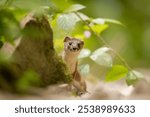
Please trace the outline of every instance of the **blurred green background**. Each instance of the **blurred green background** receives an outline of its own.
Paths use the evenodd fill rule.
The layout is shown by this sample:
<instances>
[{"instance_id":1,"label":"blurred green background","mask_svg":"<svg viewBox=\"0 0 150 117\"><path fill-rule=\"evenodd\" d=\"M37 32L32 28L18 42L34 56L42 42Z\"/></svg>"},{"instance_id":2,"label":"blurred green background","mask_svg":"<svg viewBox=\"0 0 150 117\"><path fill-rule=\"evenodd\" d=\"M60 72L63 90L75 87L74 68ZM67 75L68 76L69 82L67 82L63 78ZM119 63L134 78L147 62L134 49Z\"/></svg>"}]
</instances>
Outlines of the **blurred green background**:
<instances>
[{"instance_id":1,"label":"blurred green background","mask_svg":"<svg viewBox=\"0 0 150 117\"><path fill-rule=\"evenodd\" d=\"M108 29L102 33L102 35L107 42L115 49L124 57L131 66L138 67L150 67L150 0L100 0L73 0L76 2L84 5L88 8L82 10L83 13L87 14L87 15L95 18L97 17L104 18L108 18L117 20L123 23L126 27L122 27L118 25L110 24Z\"/></svg>"},{"instance_id":2,"label":"blurred green background","mask_svg":"<svg viewBox=\"0 0 150 117\"><path fill-rule=\"evenodd\" d=\"M62 10L66 9L69 5L74 4L81 4L85 6L86 6L86 8L81 10L81 12L86 14L88 16L94 18L106 18L113 19L117 20L121 22L126 26L124 27L119 25L113 24L109 24L109 28L103 32L102 31L102 35L107 42L117 51L123 56L130 65L130 66L137 67L150 67L150 38L149 40L150 34L150 0L135 0L137 1L129 0L31 0L25 0L27 1L21 0L0 0L0 40L2 40L3 41L4 36L10 41L15 38L20 34L20 30L19 23L22 18L29 12L33 10L35 10L41 12L40 10L41 6L53 6L52 2L56 3L58 8ZM61 31L60 34L53 26L54 34L54 39L57 34L61 35ZM96 42L92 42L91 46L95 46ZM54 12L51 8L50 14ZM60 37L63 39L64 35ZM53 25L52 21L49 22ZM2 45L1 41L0 42L0 46Z\"/></svg>"},{"instance_id":3,"label":"blurred green background","mask_svg":"<svg viewBox=\"0 0 150 117\"><path fill-rule=\"evenodd\" d=\"M86 76L89 72L98 78L102 78L109 69L111 74L110 68L114 66L112 65L124 64L124 66L120 66L115 69L110 76L114 74L117 76L119 73L119 78L121 78L120 73L120 68L124 69L121 72L129 77L129 80L133 81L138 80L134 77L130 75L132 68L150 68L150 21L150 0L135 0L137 1L129 0L0 0L0 49L7 40L14 45L14 40L21 36L24 32L21 27L20 24L21 21L28 13L33 12L39 17L44 14L47 18L52 28L54 37L54 44L55 50L59 53L63 51L63 40L66 36L70 36L84 40L85 44L84 46L86 51L83 55L89 51L88 56L79 59L79 68L82 73ZM93 51L106 45L102 44L102 40L100 40L99 35L101 35L106 42L125 59L126 62L122 61L119 57L115 56L116 54L109 52L103 54L103 56L99 56L100 52L99 51L95 54L93 54ZM0 63L3 63L2 59L3 55L0 55ZM124 25L118 25L117 21L121 22ZM34 35L39 36L40 34L30 32ZM86 33L90 33L90 37L86 37ZM108 49L109 48L102 48L101 52ZM93 21L98 19L100 21L97 23ZM92 53L94 60L89 55ZM139 78L139 74L135 77ZM94 33L89 28L90 26ZM128 67L127 70L123 67ZM113 56L116 58L112 60ZM97 36L93 35L96 33ZM126 65L127 61L128 65Z\"/></svg>"}]
</instances>

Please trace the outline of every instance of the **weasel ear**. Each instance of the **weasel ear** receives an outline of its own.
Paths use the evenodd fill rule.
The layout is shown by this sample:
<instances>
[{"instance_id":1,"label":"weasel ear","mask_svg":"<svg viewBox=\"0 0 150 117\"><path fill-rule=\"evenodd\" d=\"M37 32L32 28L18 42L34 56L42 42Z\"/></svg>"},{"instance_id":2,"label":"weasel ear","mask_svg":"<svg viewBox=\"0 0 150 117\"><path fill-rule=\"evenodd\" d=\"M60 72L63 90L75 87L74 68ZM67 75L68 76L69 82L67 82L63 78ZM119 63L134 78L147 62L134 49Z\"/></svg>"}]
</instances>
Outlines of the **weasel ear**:
<instances>
[{"instance_id":1,"label":"weasel ear","mask_svg":"<svg viewBox=\"0 0 150 117\"><path fill-rule=\"evenodd\" d=\"M67 35L64 39L64 42L66 42L70 40L71 38L68 36Z\"/></svg>"}]
</instances>

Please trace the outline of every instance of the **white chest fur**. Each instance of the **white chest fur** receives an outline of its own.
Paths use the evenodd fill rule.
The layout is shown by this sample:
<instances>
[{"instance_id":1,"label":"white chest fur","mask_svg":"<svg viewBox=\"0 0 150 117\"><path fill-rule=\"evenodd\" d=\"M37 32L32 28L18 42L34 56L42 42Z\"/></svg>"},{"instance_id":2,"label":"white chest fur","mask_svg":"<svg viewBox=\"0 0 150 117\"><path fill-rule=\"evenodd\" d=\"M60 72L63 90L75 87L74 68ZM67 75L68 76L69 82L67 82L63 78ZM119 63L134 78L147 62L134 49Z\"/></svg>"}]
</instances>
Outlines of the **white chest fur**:
<instances>
[{"instance_id":1,"label":"white chest fur","mask_svg":"<svg viewBox=\"0 0 150 117\"><path fill-rule=\"evenodd\" d=\"M77 52L72 52L74 53L70 52L65 52L64 55L64 60L66 63L71 73L74 73L76 69L77 62L77 58L79 53Z\"/></svg>"}]
</instances>

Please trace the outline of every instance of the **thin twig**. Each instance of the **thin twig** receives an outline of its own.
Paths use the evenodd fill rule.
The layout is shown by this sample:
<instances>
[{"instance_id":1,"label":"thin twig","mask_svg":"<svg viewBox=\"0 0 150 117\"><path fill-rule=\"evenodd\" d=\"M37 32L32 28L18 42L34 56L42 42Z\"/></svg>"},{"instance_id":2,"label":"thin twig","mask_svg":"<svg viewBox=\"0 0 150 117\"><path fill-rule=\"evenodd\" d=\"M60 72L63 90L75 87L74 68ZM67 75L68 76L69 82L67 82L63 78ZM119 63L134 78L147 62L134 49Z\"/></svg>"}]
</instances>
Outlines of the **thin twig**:
<instances>
[{"instance_id":1,"label":"thin twig","mask_svg":"<svg viewBox=\"0 0 150 117\"><path fill-rule=\"evenodd\" d=\"M108 45L106 41L99 35L94 31L88 23L89 22L87 22L83 19L82 18L77 12L74 12L79 19L83 22L84 22L86 26L90 29L92 33L98 37L103 43L103 44Z\"/></svg>"}]
</instances>

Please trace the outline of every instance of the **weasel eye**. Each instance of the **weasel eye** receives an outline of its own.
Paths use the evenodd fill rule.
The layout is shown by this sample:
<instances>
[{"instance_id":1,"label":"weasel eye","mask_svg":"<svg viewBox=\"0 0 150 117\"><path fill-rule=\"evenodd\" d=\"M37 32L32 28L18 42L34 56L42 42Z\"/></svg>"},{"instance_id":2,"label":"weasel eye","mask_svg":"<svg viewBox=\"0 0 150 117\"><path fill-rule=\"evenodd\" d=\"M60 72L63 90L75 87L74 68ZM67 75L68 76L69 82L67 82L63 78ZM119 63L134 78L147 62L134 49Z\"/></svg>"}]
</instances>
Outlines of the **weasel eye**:
<instances>
[{"instance_id":1,"label":"weasel eye","mask_svg":"<svg viewBox=\"0 0 150 117\"><path fill-rule=\"evenodd\" d=\"M69 43L69 45L72 45L72 43Z\"/></svg>"}]
</instances>

